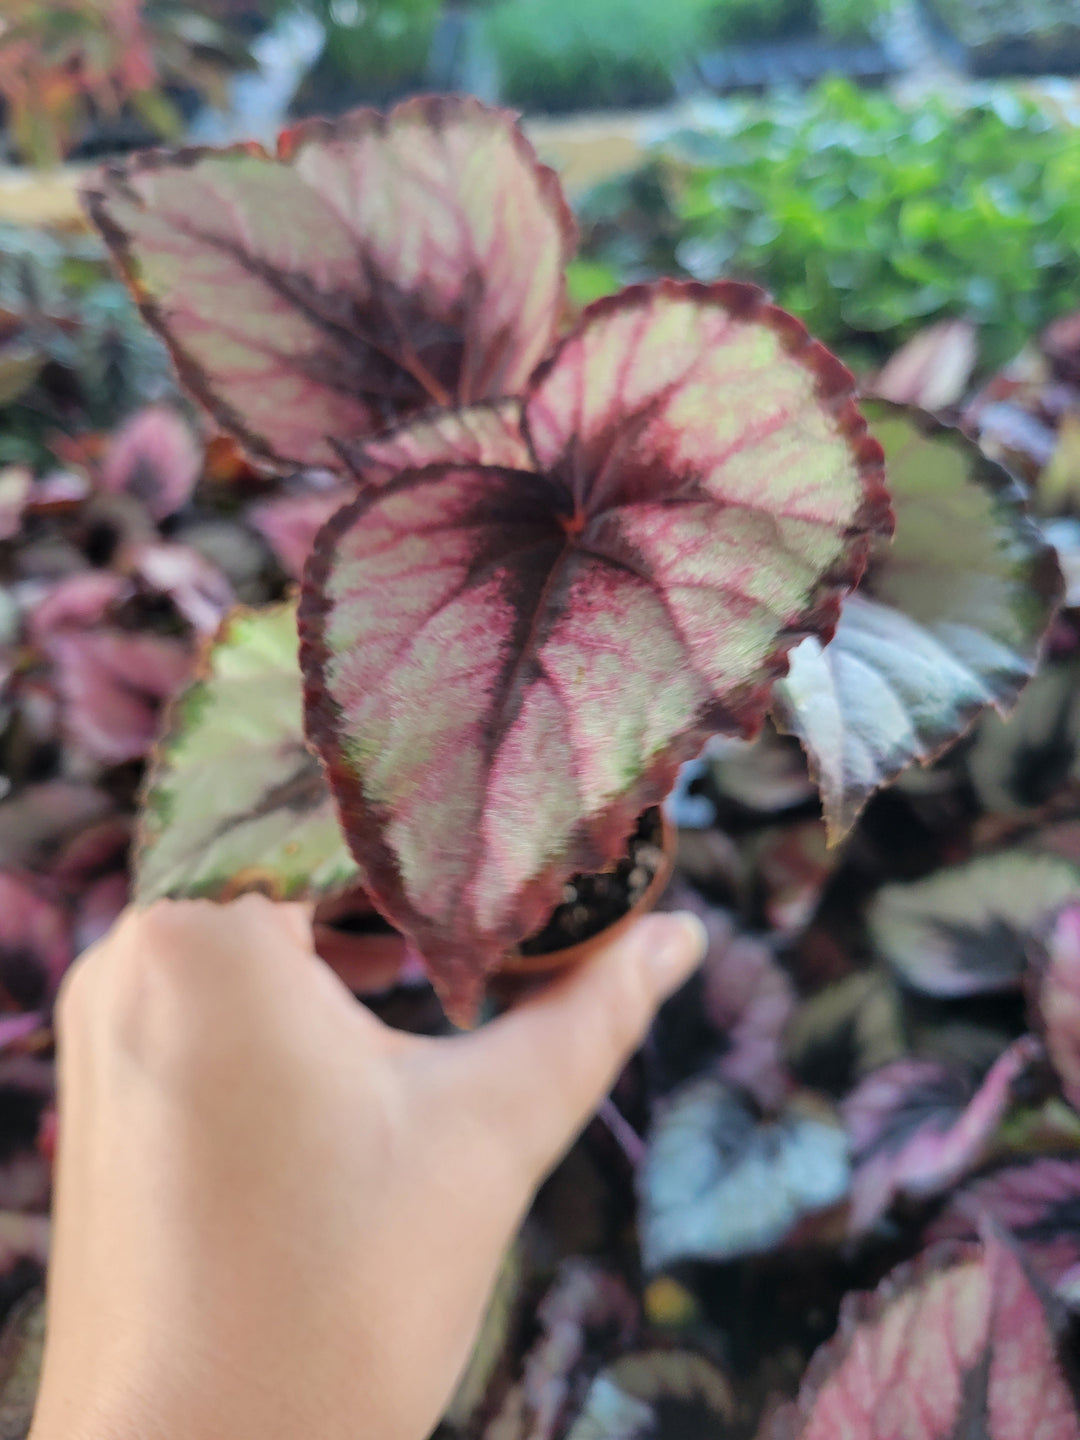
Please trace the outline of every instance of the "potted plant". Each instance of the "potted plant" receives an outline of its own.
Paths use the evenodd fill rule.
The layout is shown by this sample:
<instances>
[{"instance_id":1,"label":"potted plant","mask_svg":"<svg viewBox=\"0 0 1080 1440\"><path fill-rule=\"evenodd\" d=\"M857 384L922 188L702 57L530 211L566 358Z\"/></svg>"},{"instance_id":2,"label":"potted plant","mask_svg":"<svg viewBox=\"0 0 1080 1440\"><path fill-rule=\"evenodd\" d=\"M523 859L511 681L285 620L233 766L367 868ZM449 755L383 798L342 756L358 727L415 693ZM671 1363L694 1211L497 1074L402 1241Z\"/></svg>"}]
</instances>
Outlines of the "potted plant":
<instances>
[{"instance_id":1,"label":"potted plant","mask_svg":"<svg viewBox=\"0 0 1080 1440\"><path fill-rule=\"evenodd\" d=\"M842 603L892 524L880 444L869 436L846 368L754 287L733 282L640 284L593 305L568 325L562 283L575 229L554 174L539 163L510 115L466 98L434 97L289 130L273 156L256 147L152 153L106 168L87 193L88 209L193 396L264 465L332 469L352 493L315 534L299 600L300 668L289 606L232 624L207 658L199 694L177 702L145 794L139 893L221 895L254 883L283 896L338 893L360 880L379 911L414 944L454 1020L473 1020L488 976L555 942L550 917L562 904L587 911L604 888L578 877L607 875L604 921L615 919L611 873L645 871L623 887L623 910L647 889L659 832L639 824L711 733L751 736L774 705L809 748L839 831L871 791L971 719L919 716L903 754L891 736L856 731L878 763L855 784L820 725L822 687L844 704L826 648ZM984 703L1008 704L1029 673L1060 582L1053 559L1020 519L1006 479L974 473L966 441L947 436L946 497L962 492L970 520L1011 537L1012 549L989 543L962 561L1006 595L1032 595L1023 623L1003 622ZM869 610L892 618L905 603L877 550ZM899 449L941 438L887 413ZM794 646L802 657L796 690L773 695ZM573 942L598 928L595 912L561 934ZM307 744L300 733L301 667Z\"/></svg>"}]
</instances>

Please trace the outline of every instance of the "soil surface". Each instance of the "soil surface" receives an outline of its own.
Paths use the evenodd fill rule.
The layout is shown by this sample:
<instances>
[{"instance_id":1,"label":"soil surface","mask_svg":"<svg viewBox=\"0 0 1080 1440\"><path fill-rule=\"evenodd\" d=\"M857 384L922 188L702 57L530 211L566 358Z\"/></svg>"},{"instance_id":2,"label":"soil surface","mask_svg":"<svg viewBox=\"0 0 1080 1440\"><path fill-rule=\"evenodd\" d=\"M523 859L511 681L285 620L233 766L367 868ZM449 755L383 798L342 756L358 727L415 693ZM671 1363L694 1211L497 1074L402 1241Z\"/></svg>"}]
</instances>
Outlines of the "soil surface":
<instances>
[{"instance_id":1,"label":"soil surface","mask_svg":"<svg viewBox=\"0 0 1080 1440\"><path fill-rule=\"evenodd\" d=\"M664 863L662 823L659 807L653 807L640 817L636 830L629 840L626 855L607 870L597 873L576 875L565 885L563 902L555 909L544 928L521 944L521 955L541 955L568 948L592 937L621 919L641 898Z\"/></svg>"}]
</instances>

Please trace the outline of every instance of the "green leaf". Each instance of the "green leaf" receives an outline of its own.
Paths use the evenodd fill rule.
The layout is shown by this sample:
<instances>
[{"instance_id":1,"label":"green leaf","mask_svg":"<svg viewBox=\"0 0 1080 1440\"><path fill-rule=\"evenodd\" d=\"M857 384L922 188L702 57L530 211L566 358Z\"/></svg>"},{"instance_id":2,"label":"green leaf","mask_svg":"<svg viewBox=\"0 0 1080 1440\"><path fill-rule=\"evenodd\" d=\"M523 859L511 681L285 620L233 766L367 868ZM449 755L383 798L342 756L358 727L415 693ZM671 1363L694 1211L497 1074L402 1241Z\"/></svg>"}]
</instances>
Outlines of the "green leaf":
<instances>
[{"instance_id":1,"label":"green leaf","mask_svg":"<svg viewBox=\"0 0 1080 1440\"><path fill-rule=\"evenodd\" d=\"M820 791L832 843L848 833L870 796L914 762L928 763L958 738L987 705L1008 713L1035 668L1042 640L1062 590L1056 555L1023 511L1022 496L1006 472L957 431L942 426L921 412L869 401L862 407L884 449L897 527L892 545L880 541L859 591L845 600L835 635L827 646L810 637L792 652L789 675L777 685L774 711L783 727L802 741Z\"/></svg>"},{"instance_id":2,"label":"green leaf","mask_svg":"<svg viewBox=\"0 0 1080 1440\"><path fill-rule=\"evenodd\" d=\"M265 609L235 611L205 655L200 677L176 700L154 758L145 788L136 865L136 897L144 903L162 896L223 898L256 888L283 899L328 895L356 882L357 868L344 843L320 768L303 739L295 605L288 603Z\"/></svg>"}]
</instances>

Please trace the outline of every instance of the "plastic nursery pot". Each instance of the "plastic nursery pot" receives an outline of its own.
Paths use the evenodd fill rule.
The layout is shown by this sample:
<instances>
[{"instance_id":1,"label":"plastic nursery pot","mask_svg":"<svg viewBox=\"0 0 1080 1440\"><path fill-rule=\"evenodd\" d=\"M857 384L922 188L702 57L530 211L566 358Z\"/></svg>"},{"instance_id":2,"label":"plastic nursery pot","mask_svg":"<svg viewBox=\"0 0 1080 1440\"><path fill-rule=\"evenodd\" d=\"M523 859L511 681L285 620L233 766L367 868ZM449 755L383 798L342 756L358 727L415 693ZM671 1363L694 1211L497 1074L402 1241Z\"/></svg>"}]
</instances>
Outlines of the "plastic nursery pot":
<instances>
[{"instance_id":1,"label":"plastic nursery pot","mask_svg":"<svg viewBox=\"0 0 1080 1440\"><path fill-rule=\"evenodd\" d=\"M313 931L317 952L349 989L358 994L373 994L389 988L396 983L407 955L407 943L402 935L391 927L377 911L362 888L358 887L343 896L321 902L315 913Z\"/></svg>"},{"instance_id":2,"label":"plastic nursery pot","mask_svg":"<svg viewBox=\"0 0 1080 1440\"><path fill-rule=\"evenodd\" d=\"M490 992L498 1002L509 1001L555 973L577 965L625 932L638 918L655 908L671 877L677 844L677 830L658 805L644 812L623 858L596 875L574 876L567 889L574 892L555 911L541 932L523 943L518 953L510 957L488 983ZM560 918L584 904L585 909L597 889L616 888L629 882L637 865L648 860L652 873L644 889L635 894L621 914L574 943L546 948L558 932Z\"/></svg>"}]
</instances>

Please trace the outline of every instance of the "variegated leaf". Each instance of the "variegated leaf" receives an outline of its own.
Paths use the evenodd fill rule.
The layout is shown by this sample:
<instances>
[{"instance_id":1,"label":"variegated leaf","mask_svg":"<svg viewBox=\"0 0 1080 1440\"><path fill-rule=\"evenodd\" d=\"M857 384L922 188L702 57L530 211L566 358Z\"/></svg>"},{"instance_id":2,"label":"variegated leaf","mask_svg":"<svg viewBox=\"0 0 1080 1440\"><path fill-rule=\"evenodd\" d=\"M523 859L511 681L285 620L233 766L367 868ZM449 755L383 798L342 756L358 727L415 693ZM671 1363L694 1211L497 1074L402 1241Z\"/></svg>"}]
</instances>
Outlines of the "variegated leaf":
<instances>
[{"instance_id":1,"label":"variegated leaf","mask_svg":"<svg viewBox=\"0 0 1080 1440\"><path fill-rule=\"evenodd\" d=\"M525 398L525 425L537 471L465 465L407 471L337 514L322 532L307 572L301 614L308 732L327 764L349 840L381 909L416 942L454 1015L472 1015L486 974L547 918L568 876L614 860L640 811L664 796L677 770L713 730L751 734L760 723L788 649L803 633L829 634L842 592L859 578L869 534L890 524L877 444L867 437L843 367L751 286L660 283L597 304L533 381Z\"/></svg>"},{"instance_id":2,"label":"variegated leaf","mask_svg":"<svg viewBox=\"0 0 1080 1440\"><path fill-rule=\"evenodd\" d=\"M164 896L221 898L255 888L285 899L331 893L356 881L356 867L345 845L320 766L303 741L295 605L285 604L258 611L236 610L203 658L200 677L177 699L153 761L145 789L136 867L136 896L143 902Z\"/></svg>"},{"instance_id":3,"label":"variegated leaf","mask_svg":"<svg viewBox=\"0 0 1080 1440\"><path fill-rule=\"evenodd\" d=\"M276 157L249 143L224 150L154 151L108 165L86 192L87 206L153 326L168 343L183 383L223 426L255 453L278 463L333 466L340 446L376 433L427 407L463 404L517 393L550 344L563 296L563 268L574 248L575 228L553 172L539 164L511 115L466 97L422 97L402 103L386 116L362 109L333 122L308 123L282 136Z\"/></svg>"},{"instance_id":4,"label":"variegated leaf","mask_svg":"<svg viewBox=\"0 0 1080 1440\"><path fill-rule=\"evenodd\" d=\"M784 727L801 738L820 789L831 840L835 843L851 828L870 796L915 761L927 763L961 735L985 706L1008 712L1035 668L1042 638L1061 594L1061 577L1054 553L1024 513L1019 489L1001 467L986 459L971 441L922 414L878 401L862 407L886 451L888 481L896 515L895 539L876 548L860 591L845 601L835 635L827 647L810 637L792 653L789 676L778 685L776 712Z\"/></svg>"}]
</instances>

